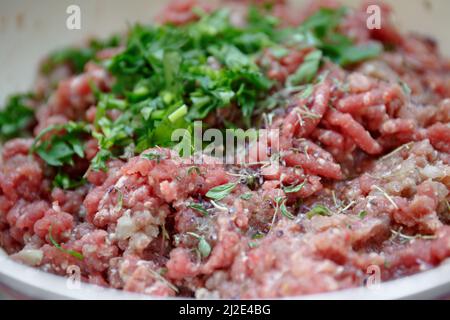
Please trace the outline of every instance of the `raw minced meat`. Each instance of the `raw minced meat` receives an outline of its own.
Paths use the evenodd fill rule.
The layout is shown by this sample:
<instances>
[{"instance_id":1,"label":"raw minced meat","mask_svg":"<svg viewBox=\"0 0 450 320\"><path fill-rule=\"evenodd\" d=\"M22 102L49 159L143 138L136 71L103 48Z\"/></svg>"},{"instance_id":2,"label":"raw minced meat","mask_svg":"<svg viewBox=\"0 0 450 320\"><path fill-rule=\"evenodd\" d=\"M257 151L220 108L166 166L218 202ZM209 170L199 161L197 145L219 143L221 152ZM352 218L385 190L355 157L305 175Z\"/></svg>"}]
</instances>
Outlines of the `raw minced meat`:
<instances>
[{"instance_id":1,"label":"raw minced meat","mask_svg":"<svg viewBox=\"0 0 450 320\"><path fill-rule=\"evenodd\" d=\"M151 295L224 298L269 298L294 296L364 286L369 266L379 266L383 282L436 267L450 256L450 217L449 208L450 172L450 62L440 56L436 44L429 39L415 35L402 36L389 22L380 30L369 31L365 26L365 10L353 10L338 28L357 43L379 41L390 48L377 57L345 68L327 59L317 71L320 80L310 85L310 94L282 94L285 103L275 108L263 128L279 129L278 166L267 165L267 158L259 158L256 165L225 165L213 158L204 157L202 164L194 165L170 149L157 147L136 155L108 160L106 170L88 170L85 175L87 183L69 190L51 185L56 173L36 153L30 153L34 139L18 138L4 143L0 168L0 245L13 259L64 276L69 265L79 266L83 280L98 285ZM95 90L111 92L115 79L101 65L90 61L81 75L57 70L39 81L37 91L51 93L49 99L37 108L35 135L51 125L81 120L95 124L97 115ZM269 79L276 81L275 95L281 91L312 49L292 49L282 57L268 47L255 59ZM197 20L196 1L175 1L161 16L163 22L181 25ZM316 1L305 11L293 15L282 1L274 1L274 16L283 17L285 23L299 23L321 8ZM70 175L86 169L99 150L95 137L91 137L85 144L86 159L78 159L76 165L63 167ZM230 192L216 202L206 195L209 190L231 183ZM234 112L233 107L210 115L211 123L220 123ZM245 23L245 10L239 7L232 19L237 25ZM103 61L124 49L104 50L98 55ZM61 72L56 89L44 88L56 74ZM321 1L321 5L330 8L339 6L333 1ZM113 120L122 114L116 110L108 110ZM269 137L269 147L274 147L274 137ZM391 11L383 5L385 16Z\"/></svg>"}]
</instances>

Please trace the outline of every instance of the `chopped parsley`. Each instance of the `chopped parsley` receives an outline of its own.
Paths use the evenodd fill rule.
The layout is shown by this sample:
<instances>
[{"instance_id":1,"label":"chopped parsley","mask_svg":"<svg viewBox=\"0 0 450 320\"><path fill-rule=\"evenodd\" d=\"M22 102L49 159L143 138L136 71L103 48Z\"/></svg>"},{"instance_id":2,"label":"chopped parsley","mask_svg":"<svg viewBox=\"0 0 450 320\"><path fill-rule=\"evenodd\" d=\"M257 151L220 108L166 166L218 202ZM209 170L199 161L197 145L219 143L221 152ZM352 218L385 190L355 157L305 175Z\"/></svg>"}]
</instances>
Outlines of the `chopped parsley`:
<instances>
[{"instance_id":1,"label":"chopped parsley","mask_svg":"<svg viewBox=\"0 0 450 320\"><path fill-rule=\"evenodd\" d=\"M71 178L68 174L62 172L58 172L53 181L53 186L56 187L66 190L76 189L80 186L84 185L87 181L83 178L80 180L75 180Z\"/></svg>"},{"instance_id":2,"label":"chopped parsley","mask_svg":"<svg viewBox=\"0 0 450 320\"><path fill-rule=\"evenodd\" d=\"M0 140L2 141L30 134L29 130L31 125L34 121L34 111L29 104L30 99L32 98L32 94L17 94L9 97L5 105L0 110Z\"/></svg>"},{"instance_id":3,"label":"chopped parsley","mask_svg":"<svg viewBox=\"0 0 450 320\"><path fill-rule=\"evenodd\" d=\"M92 88L96 99L96 112L94 125L87 132L98 141L99 151L91 161L91 169L95 171L108 169L106 164L109 159L133 156L155 146L170 147L176 144L172 139L172 133L178 129L186 129L192 133L194 121L203 119L220 109L235 106L241 114L232 124L228 119L223 119L223 124L237 128L251 126L251 121L255 114L260 114L273 90L277 85L266 76L266 68L258 63L265 50L271 50L277 57L282 57L292 50L307 50L308 54L298 69L288 80L288 85L305 84L305 90L299 95L309 97L313 89L311 84L317 76L324 59L329 59L343 66L372 58L380 53L380 47L374 44L354 45L353 41L341 33L338 27L346 14L346 9L321 9L298 27L283 27L278 19L272 16L269 8L249 7L247 25L235 26L231 21L230 12L227 8L208 13L199 13L200 20L181 26L165 25L133 25L125 37L113 37L104 41L93 40L85 48L69 48L53 52L43 65L44 74L50 72L60 64L69 64L75 73L82 72L86 63L91 60L102 65L114 78L111 92L106 93L97 88ZM64 136L56 135L47 141L41 141L42 135L38 136L33 150L51 166L72 165L74 156L83 157L83 139L78 138L84 130L74 130L74 126L86 127L82 124L71 123L72 131L68 130ZM7 113L0 113L0 121L3 136L16 136L33 120L33 112L23 104L23 108L14 108L20 114L12 119L3 120ZM101 62L96 59L97 53L104 48L114 48L123 45L123 50Z\"/></svg>"},{"instance_id":4,"label":"chopped parsley","mask_svg":"<svg viewBox=\"0 0 450 320\"><path fill-rule=\"evenodd\" d=\"M68 64L75 73L80 73L84 70L84 66L90 61L95 59L96 54L103 49L117 47L120 43L120 37L115 35L103 41L96 39L91 40L86 47L70 47L54 51L48 56L41 66L41 72L44 74L48 74L61 64Z\"/></svg>"},{"instance_id":5,"label":"chopped parsley","mask_svg":"<svg viewBox=\"0 0 450 320\"><path fill-rule=\"evenodd\" d=\"M38 154L49 166L60 167L66 165L74 166L74 157L84 158L84 143L83 136L90 132L89 127L83 123L68 122L68 123L61 125L52 125L43 130L35 139L30 151ZM47 134L51 137L46 138Z\"/></svg>"},{"instance_id":6,"label":"chopped parsley","mask_svg":"<svg viewBox=\"0 0 450 320\"><path fill-rule=\"evenodd\" d=\"M361 45L355 45L352 40L338 31L338 27L347 13L347 8L343 7L339 9L322 8L304 22L300 27L301 34L295 37L320 50L322 55L343 66L354 64L378 56L382 50L382 46L377 43L372 43Z\"/></svg>"}]
</instances>

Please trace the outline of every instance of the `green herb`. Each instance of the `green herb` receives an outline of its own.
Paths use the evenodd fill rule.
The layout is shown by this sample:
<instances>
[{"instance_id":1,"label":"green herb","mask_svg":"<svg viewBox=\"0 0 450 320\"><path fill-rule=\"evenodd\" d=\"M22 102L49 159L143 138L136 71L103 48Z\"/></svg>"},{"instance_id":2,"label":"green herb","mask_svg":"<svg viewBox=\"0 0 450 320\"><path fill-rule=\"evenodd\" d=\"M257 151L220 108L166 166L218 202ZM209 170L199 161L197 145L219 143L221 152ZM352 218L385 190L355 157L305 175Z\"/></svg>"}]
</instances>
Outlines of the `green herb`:
<instances>
[{"instance_id":1,"label":"green herb","mask_svg":"<svg viewBox=\"0 0 450 320\"><path fill-rule=\"evenodd\" d=\"M49 239L53 246L55 247L62 252L70 255L74 257L79 260L83 260L84 258L84 257L81 253L77 252L78 251L64 249L61 245L57 243L53 237L52 232L52 226L50 226L49 229L48 233Z\"/></svg>"},{"instance_id":2,"label":"green herb","mask_svg":"<svg viewBox=\"0 0 450 320\"><path fill-rule=\"evenodd\" d=\"M347 46L343 46L337 50L339 53L338 63L344 66L353 64L379 56L382 50L382 46L377 43L368 44L356 46L351 45Z\"/></svg>"},{"instance_id":3,"label":"green herb","mask_svg":"<svg viewBox=\"0 0 450 320\"><path fill-rule=\"evenodd\" d=\"M399 81L399 83L402 88L403 92L407 95L411 95L412 91L412 90L407 83L403 81Z\"/></svg>"},{"instance_id":4,"label":"green herb","mask_svg":"<svg viewBox=\"0 0 450 320\"><path fill-rule=\"evenodd\" d=\"M272 227L276 217L279 211L280 211L282 215L291 220L295 220L295 216L290 213L286 206L286 201L288 200L284 197L279 196L274 198L275 202L276 205L271 227Z\"/></svg>"},{"instance_id":5,"label":"green herb","mask_svg":"<svg viewBox=\"0 0 450 320\"><path fill-rule=\"evenodd\" d=\"M83 123L68 122L68 123L61 125L52 125L41 131L35 139L30 151L33 153L37 153L49 166L60 167L64 165L74 165L74 157L84 158L84 143L83 136L90 132L89 127ZM43 138L51 133L51 136L45 140Z\"/></svg>"},{"instance_id":6,"label":"green herb","mask_svg":"<svg viewBox=\"0 0 450 320\"><path fill-rule=\"evenodd\" d=\"M259 246L259 243L255 242L248 242L248 245L251 249L256 248Z\"/></svg>"},{"instance_id":7,"label":"green herb","mask_svg":"<svg viewBox=\"0 0 450 320\"><path fill-rule=\"evenodd\" d=\"M75 189L85 184L86 180L83 178L79 180L72 179L69 175L65 173L60 171L55 177L53 181L54 186L62 189L67 190Z\"/></svg>"},{"instance_id":8,"label":"green herb","mask_svg":"<svg viewBox=\"0 0 450 320\"><path fill-rule=\"evenodd\" d=\"M281 196L278 196L274 198L276 204L279 205L280 205L285 198Z\"/></svg>"},{"instance_id":9,"label":"green herb","mask_svg":"<svg viewBox=\"0 0 450 320\"><path fill-rule=\"evenodd\" d=\"M187 234L195 238L199 241L197 249L198 249L200 253L203 258L207 258L210 254L212 250L210 245L205 239L205 238L195 233L191 232L187 232Z\"/></svg>"},{"instance_id":10,"label":"green herb","mask_svg":"<svg viewBox=\"0 0 450 320\"><path fill-rule=\"evenodd\" d=\"M162 160L166 159L166 156L156 151L151 151L147 153L141 155L141 159L142 158L149 160L155 161L159 164L161 161Z\"/></svg>"},{"instance_id":11,"label":"green herb","mask_svg":"<svg viewBox=\"0 0 450 320\"><path fill-rule=\"evenodd\" d=\"M180 128L192 133L194 121L203 119L217 110L234 106L241 112L242 117L237 117L235 123L230 123L229 118L223 121L234 127L249 127L254 115L261 113L259 108L264 108L275 84L265 75L266 68L256 63L266 49L273 51L277 56L282 56L294 48L311 50L295 74L290 77L290 83L309 83L314 80L324 59L330 59L342 65L352 64L376 56L381 48L375 44L356 46L353 41L340 32L339 27L346 14L346 9L320 9L298 27L281 27L279 19L272 16L269 9L249 7L247 24L238 27L232 23L229 9L199 14L199 20L182 26L163 25L155 26L134 25L123 40L116 37L105 41L92 41L85 48L69 48L53 53L42 67L49 73L61 64L70 65L74 72L81 72L88 61L95 60L99 50L124 44L124 50L105 61L97 62L103 64L114 79L112 90L106 93L92 87L96 102L96 113L94 125L90 133L98 142L99 151L91 162L90 168L95 171L107 169L107 161L112 158L120 158L132 144L134 155L156 146L169 147L176 145L171 133ZM51 166L70 164L76 148L67 140L59 138L51 142L42 142L35 151ZM18 135L33 119L32 111L19 108L21 115L5 121L0 117L3 135ZM313 93L313 86L306 86L300 96L306 99ZM118 111L119 117L111 117L113 110Z\"/></svg>"},{"instance_id":12,"label":"green herb","mask_svg":"<svg viewBox=\"0 0 450 320\"><path fill-rule=\"evenodd\" d=\"M361 211L360 211L358 215L358 216L360 219L364 219L367 215L368 214L367 211L363 211L365 210Z\"/></svg>"},{"instance_id":13,"label":"green herb","mask_svg":"<svg viewBox=\"0 0 450 320\"><path fill-rule=\"evenodd\" d=\"M6 140L30 134L29 130L31 125L34 121L34 112L29 104L29 100L32 98L32 94L20 94L9 97L4 108L0 108L0 140Z\"/></svg>"},{"instance_id":14,"label":"green herb","mask_svg":"<svg viewBox=\"0 0 450 320\"><path fill-rule=\"evenodd\" d=\"M112 121L102 109L97 109L98 119L107 118L102 122L110 125L105 129L123 127L122 132L130 123L134 124L126 136L132 138L136 146L136 152L140 152L156 145L169 147L173 144L171 133L178 128L189 129L193 121L202 119L215 109L227 107L234 103L240 107L247 123L256 105L256 100L270 89L272 83L266 78L250 56L270 44L269 36L262 33L251 24L245 28L237 28L231 23L228 10L220 10L210 14L204 14L199 21L183 26L135 26L130 32L126 49L108 62L109 71L115 76L116 82L113 89L115 95L125 96L129 105L120 119ZM116 135L108 136L104 131L104 125L98 125L98 136L104 135L104 144L111 140L116 147L127 144L120 139L115 139ZM219 63L219 68L209 65L206 61L213 56ZM103 147L100 143L101 148L110 151L110 147Z\"/></svg>"},{"instance_id":15,"label":"green herb","mask_svg":"<svg viewBox=\"0 0 450 320\"><path fill-rule=\"evenodd\" d=\"M236 183L230 183L223 185L213 188L206 193L206 196L211 199L219 201L223 199L227 196L234 190L237 185Z\"/></svg>"},{"instance_id":16,"label":"green herb","mask_svg":"<svg viewBox=\"0 0 450 320\"><path fill-rule=\"evenodd\" d=\"M330 216L332 215L329 209L326 207L322 205L315 205L306 215L308 219L313 219L311 218L317 215L326 216Z\"/></svg>"},{"instance_id":17,"label":"green herb","mask_svg":"<svg viewBox=\"0 0 450 320\"><path fill-rule=\"evenodd\" d=\"M305 181L300 184L293 186L285 187L283 188L284 192L288 194L289 193L296 193L302 190L306 183L306 181Z\"/></svg>"},{"instance_id":18,"label":"green herb","mask_svg":"<svg viewBox=\"0 0 450 320\"><path fill-rule=\"evenodd\" d=\"M282 215L291 220L294 220L295 218L295 216L287 210L285 203L287 201L283 201L280 207L280 212L281 210Z\"/></svg>"},{"instance_id":19,"label":"green herb","mask_svg":"<svg viewBox=\"0 0 450 320\"><path fill-rule=\"evenodd\" d=\"M299 98L301 99L305 99L309 98L312 94L314 90L314 86L310 84L306 85L302 92L299 94Z\"/></svg>"},{"instance_id":20,"label":"green herb","mask_svg":"<svg viewBox=\"0 0 450 320\"><path fill-rule=\"evenodd\" d=\"M253 196L252 193L245 193L246 194L242 194L240 197L241 199L246 200L250 200L252 197Z\"/></svg>"},{"instance_id":21,"label":"green herb","mask_svg":"<svg viewBox=\"0 0 450 320\"><path fill-rule=\"evenodd\" d=\"M41 73L48 74L60 65L68 63L75 73L81 73L84 69L84 67L89 61L94 60L98 51L108 48L117 47L120 42L120 38L117 36L113 36L103 42L97 39L91 40L87 46L78 48L74 47L66 48L52 52L41 66Z\"/></svg>"},{"instance_id":22,"label":"green herb","mask_svg":"<svg viewBox=\"0 0 450 320\"><path fill-rule=\"evenodd\" d=\"M188 175L196 174L199 175L201 174L200 168L197 166L193 166L189 168L187 172Z\"/></svg>"},{"instance_id":23,"label":"green herb","mask_svg":"<svg viewBox=\"0 0 450 320\"><path fill-rule=\"evenodd\" d=\"M48 74L58 66L65 63L69 64L73 69L75 73L81 73L83 70L86 63L93 59L95 55L95 52L89 48L67 48L60 50L56 51L50 55L41 67L41 73Z\"/></svg>"},{"instance_id":24,"label":"green herb","mask_svg":"<svg viewBox=\"0 0 450 320\"><path fill-rule=\"evenodd\" d=\"M377 43L373 43L362 45L354 45L351 39L339 32L338 28L346 14L347 9L344 7L339 9L335 9L323 8L319 10L305 21L300 27L300 34L297 34L297 38L320 50L324 56L343 66L357 63L378 56L382 50L382 46ZM316 64L311 64L314 68Z\"/></svg>"},{"instance_id":25,"label":"green herb","mask_svg":"<svg viewBox=\"0 0 450 320\"><path fill-rule=\"evenodd\" d=\"M211 252L211 247L207 241L202 237L199 241L198 248L202 256L203 257L205 258L209 256Z\"/></svg>"},{"instance_id":26,"label":"green herb","mask_svg":"<svg viewBox=\"0 0 450 320\"><path fill-rule=\"evenodd\" d=\"M90 168L94 171L98 171L103 170L101 171L106 171L107 167L106 162L112 157L112 153L106 150L99 150L94 158L92 159Z\"/></svg>"},{"instance_id":27,"label":"green herb","mask_svg":"<svg viewBox=\"0 0 450 320\"><path fill-rule=\"evenodd\" d=\"M293 75L289 77L288 81L290 85L296 85L306 83L310 83L314 78L316 76L319 69L322 56L322 51L316 50L310 53L305 57L304 61Z\"/></svg>"},{"instance_id":28,"label":"green herb","mask_svg":"<svg viewBox=\"0 0 450 320\"><path fill-rule=\"evenodd\" d=\"M262 233L258 231L258 232L255 233L252 237L252 239L260 239L264 238L265 235Z\"/></svg>"},{"instance_id":29,"label":"green herb","mask_svg":"<svg viewBox=\"0 0 450 320\"><path fill-rule=\"evenodd\" d=\"M196 203L192 203L188 205L188 207L195 210L199 212L205 216L207 216L209 215L207 210L203 207L203 205Z\"/></svg>"}]
</instances>

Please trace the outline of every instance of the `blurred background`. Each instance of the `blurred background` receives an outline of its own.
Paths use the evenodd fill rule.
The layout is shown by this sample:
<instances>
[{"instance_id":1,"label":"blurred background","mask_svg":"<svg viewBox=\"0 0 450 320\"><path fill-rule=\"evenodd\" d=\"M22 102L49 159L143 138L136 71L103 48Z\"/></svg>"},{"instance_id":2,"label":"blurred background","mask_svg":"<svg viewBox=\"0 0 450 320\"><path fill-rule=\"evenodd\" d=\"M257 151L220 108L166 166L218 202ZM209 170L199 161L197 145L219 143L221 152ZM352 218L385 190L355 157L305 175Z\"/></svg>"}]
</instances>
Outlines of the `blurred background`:
<instances>
[{"instance_id":1,"label":"blurred background","mask_svg":"<svg viewBox=\"0 0 450 320\"><path fill-rule=\"evenodd\" d=\"M90 36L106 36L112 32L126 30L128 24L139 22L149 23L152 19L169 0L15 0L0 0L0 105L7 95L15 91L20 91L29 89L34 78L38 62L48 53L52 50L69 44L78 43ZM402 30L408 30L430 35L439 40L443 52L450 56L450 45L449 26L450 0L384 0L393 6L395 13L395 20ZM81 9L81 30L70 30L66 29L67 7L73 4L78 5ZM354 6L362 2L361 0L342 0L343 3ZM307 0L290 0L300 6Z\"/></svg>"}]
</instances>

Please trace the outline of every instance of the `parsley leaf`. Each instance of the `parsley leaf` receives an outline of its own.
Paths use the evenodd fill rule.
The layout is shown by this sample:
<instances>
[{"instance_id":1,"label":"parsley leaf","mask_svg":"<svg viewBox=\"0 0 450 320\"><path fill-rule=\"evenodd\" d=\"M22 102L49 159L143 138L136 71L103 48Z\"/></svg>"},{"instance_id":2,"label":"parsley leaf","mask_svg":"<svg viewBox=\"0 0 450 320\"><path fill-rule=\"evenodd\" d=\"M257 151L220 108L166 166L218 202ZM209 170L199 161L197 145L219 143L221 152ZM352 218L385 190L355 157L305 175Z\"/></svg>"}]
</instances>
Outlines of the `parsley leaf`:
<instances>
[{"instance_id":1,"label":"parsley leaf","mask_svg":"<svg viewBox=\"0 0 450 320\"><path fill-rule=\"evenodd\" d=\"M290 85L296 85L300 84L309 83L314 79L318 72L322 57L322 52L319 50L315 50L310 53L305 57L304 61L293 75L289 77L288 81Z\"/></svg>"},{"instance_id":2,"label":"parsley leaf","mask_svg":"<svg viewBox=\"0 0 450 320\"><path fill-rule=\"evenodd\" d=\"M0 140L6 140L25 135L29 133L30 126L34 121L34 111L29 104L29 100L32 98L32 94L18 94L12 96L7 100L6 104L0 111Z\"/></svg>"},{"instance_id":3,"label":"parsley leaf","mask_svg":"<svg viewBox=\"0 0 450 320\"><path fill-rule=\"evenodd\" d=\"M55 177L53 181L53 185L56 187L66 190L76 189L80 186L84 185L87 181L83 178L80 180L75 180L71 178L68 174L61 172L59 172Z\"/></svg>"},{"instance_id":4,"label":"parsley leaf","mask_svg":"<svg viewBox=\"0 0 450 320\"><path fill-rule=\"evenodd\" d=\"M89 133L90 131L87 125L81 122L77 123L73 122L69 122L62 125L52 125L41 131L36 137L32 146L29 152L36 153L49 165L55 167L60 167L66 165L74 166L74 157L77 156L84 159L84 143L83 136ZM44 137L51 133L51 137L44 140Z\"/></svg>"},{"instance_id":5,"label":"parsley leaf","mask_svg":"<svg viewBox=\"0 0 450 320\"><path fill-rule=\"evenodd\" d=\"M115 35L103 41L96 39L91 40L86 47L70 47L57 50L50 54L41 66L41 72L44 74L48 74L61 64L68 64L76 74L80 73L84 70L84 66L90 61L95 59L97 52L103 49L108 48L117 47L120 43L120 36Z\"/></svg>"}]
</instances>

